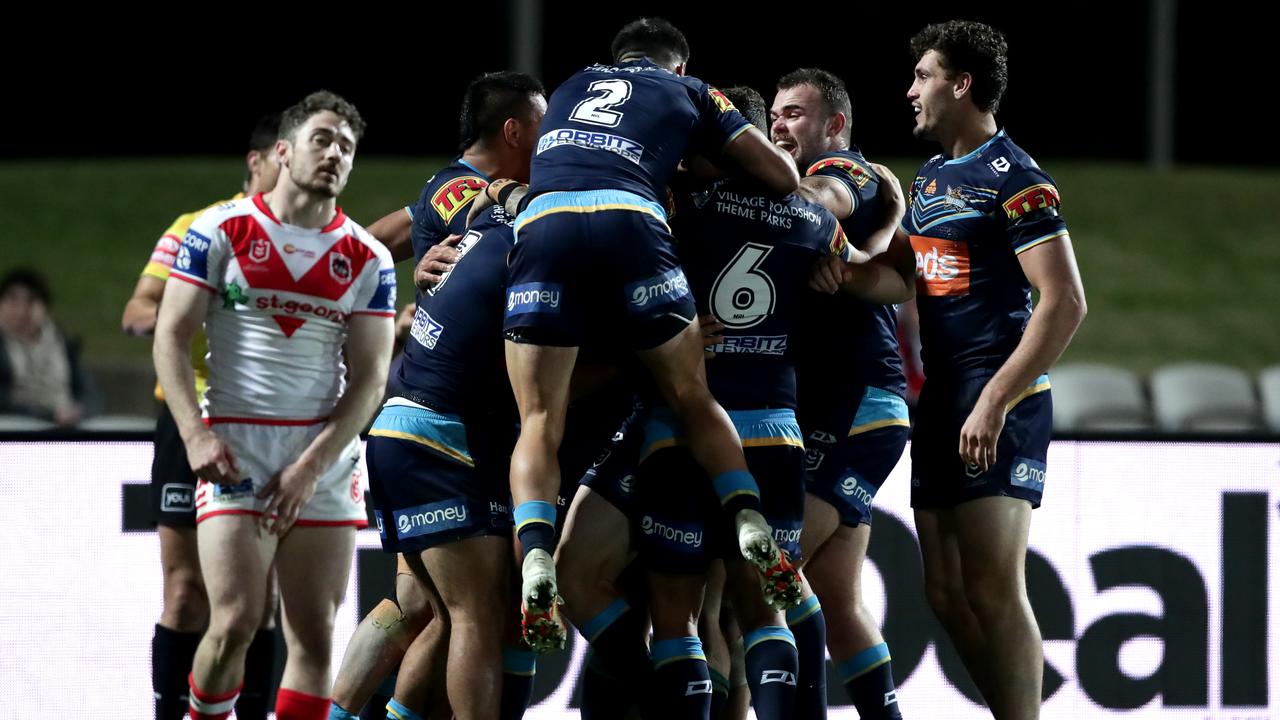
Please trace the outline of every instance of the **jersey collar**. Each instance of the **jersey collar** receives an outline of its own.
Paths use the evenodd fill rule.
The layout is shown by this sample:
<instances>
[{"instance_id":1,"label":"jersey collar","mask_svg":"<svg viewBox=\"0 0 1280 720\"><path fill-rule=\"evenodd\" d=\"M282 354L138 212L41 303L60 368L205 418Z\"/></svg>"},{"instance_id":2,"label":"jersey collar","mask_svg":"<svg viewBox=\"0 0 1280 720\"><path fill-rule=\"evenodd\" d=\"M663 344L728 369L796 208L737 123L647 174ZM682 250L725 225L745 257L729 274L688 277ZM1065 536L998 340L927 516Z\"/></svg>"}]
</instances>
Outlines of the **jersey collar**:
<instances>
[{"instance_id":1,"label":"jersey collar","mask_svg":"<svg viewBox=\"0 0 1280 720\"><path fill-rule=\"evenodd\" d=\"M275 217L263 197L264 193L261 192L253 196L253 201L258 210L264 214L270 220L283 227L285 224ZM317 232L322 234L331 232L339 228L347 220L341 207L336 206L334 219L324 227Z\"/></svg>"},{"instance_id":2,"label":"jersey collar","mask_svg":"<svg viewBox=\"0 0 1280 720\"><path fill-rule=\"evenodd\" d=\"M1006 137L1005 130L1002 128L991 138L976 149L961 157L944 161L943 165L959 164L964 163L979 155L998 140Z\"/></svg>"},{"instance_id":3,"label":"jersey collar","mask_svg":"<svg viewBox=\"0 0 1280 720\"><path fill-rule=\"evenodd\" d=\"M457 163L466 167L479 175L487 182L491 182L492 180L487 174L481 171L473 165L468 162L460 156L456 160Z\"/></svg>"}]
</instances>

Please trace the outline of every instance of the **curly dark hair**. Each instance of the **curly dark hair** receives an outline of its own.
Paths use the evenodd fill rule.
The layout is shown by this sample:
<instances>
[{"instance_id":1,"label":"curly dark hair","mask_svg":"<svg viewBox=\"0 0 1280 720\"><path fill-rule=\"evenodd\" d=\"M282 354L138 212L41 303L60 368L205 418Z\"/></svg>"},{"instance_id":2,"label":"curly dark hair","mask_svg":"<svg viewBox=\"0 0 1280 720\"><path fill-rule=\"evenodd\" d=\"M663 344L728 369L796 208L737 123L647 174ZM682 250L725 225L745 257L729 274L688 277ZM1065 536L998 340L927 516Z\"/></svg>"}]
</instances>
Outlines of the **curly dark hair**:
<instances>
[{"instance_id":1,"label":"curly dark hair","mask_svg":"<svg viewBox=\"0 0 1280 720\"><path fill-rule=\"evenodd\" d=\"M997 112L1008 83L1007 59L1008 51L1005 35L989 25L972 21L953 20L948 22L928 25L911 39L911 50L917 61L931 50L936 51L949 79L960 73L969 73L973 79L971 95L976 107L983 112Z\"/></svg>"},{"instance_id":2,"label":"curly dark hair","mask_svg":"<svg viewBox=\"0 0 1280 720\"><path fill-rule=\"evenodd\" d=\"M768 135L768 113L767 106L761 94L753 88L748 86L735 86L726 88L722 92L741 114L758 129Z\"/></svg>"},{"instance_id":3,"label":"curly dark hair","mask_svg":"<svg viewBox=\"0 0 1280 720\"><path fill-rule=\"evenodd\" d=\"M801 85L810 85L818 91L830 117L842 112L847 119L843 135L846 142L851 139L852 123L852 115L851 98L843 81L836 75L826 70L815 68L799 68L783 76L777 83L778 90L786 90Z\"/></svg>"},{"instance_id":4,"label":"curly dark hair","mask_svg":"<svg viewBox=\"0 0 1280 720\"><path fill-rule=\"evenodd\" d=\"M349 124L357 142L360 140L367 125L354 105L337 94L327 90L318 90L308 95L299 102L283 111L280 122L279 135L280 139L292 139L292 135L312 116L323 111L331 111L343 118Z\"/></svg>"}]
</instances>

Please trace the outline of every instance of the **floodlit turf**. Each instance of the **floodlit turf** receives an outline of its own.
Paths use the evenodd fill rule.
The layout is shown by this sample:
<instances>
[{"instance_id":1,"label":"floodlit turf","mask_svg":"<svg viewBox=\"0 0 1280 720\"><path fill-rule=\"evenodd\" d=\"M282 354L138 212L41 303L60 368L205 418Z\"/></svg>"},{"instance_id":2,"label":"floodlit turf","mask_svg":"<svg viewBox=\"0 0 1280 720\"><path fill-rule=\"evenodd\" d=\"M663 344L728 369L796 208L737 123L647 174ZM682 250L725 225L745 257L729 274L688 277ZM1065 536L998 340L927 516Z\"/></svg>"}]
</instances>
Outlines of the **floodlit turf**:
<instances>
[{"instance_id":1,"label":"floodlit turf","mask_svg":"<svg viewBox=\"0 0 1280 720\"><path fill-rule=\"evenodd\" d=\"M1069 361L1103 361L1143 371L1174 360L1219 360L1251 370L1280 362L1280 281L1280 225L1275 222L1280 195L1280 173L1263 169L1188 168L1157 174L1140 166L1057 161L1042 163L1057 178L1088 295L1090 315L1066 357ZM233 194L241 182L241 164L236 158L18 162L0 165L0 273L18 265L32 265L49 275L55 294L55 316L66 329L83 337L92 364L149 363L149 342L122 336L118 328L121 310L156 238L176 215ZM367 223L415 199L427 175L442 164L439 159L393 159L360 157L342 205L359 222ZM913 162L890 163L905 184L915 175ZM401 300L411 298L408 266L401 265Z\"/></svg>"}]
</instances>

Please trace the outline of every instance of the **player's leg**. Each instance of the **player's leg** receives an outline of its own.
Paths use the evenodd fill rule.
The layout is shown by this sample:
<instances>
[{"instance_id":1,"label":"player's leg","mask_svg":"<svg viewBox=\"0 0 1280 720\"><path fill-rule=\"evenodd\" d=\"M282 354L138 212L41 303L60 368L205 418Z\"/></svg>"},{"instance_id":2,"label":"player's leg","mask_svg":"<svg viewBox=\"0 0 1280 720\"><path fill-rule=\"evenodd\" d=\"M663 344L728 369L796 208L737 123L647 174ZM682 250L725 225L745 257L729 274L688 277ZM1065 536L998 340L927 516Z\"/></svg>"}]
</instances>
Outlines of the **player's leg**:
<instances>
[{"instance_id":1,"label":"player's leg","mask_svg":"<svg viewBox=\"0 0 1280 720\"><path fill-rule=\"evenodd\" d=\"M563 436L570 380L577 353L577 347L541 346L507 340L506 345L507 369L520 414L521 431L511 458L511 492L518 535L522 548L522 595L526 627L525 636L535 650L542 651L563 647L565 630L556 610L558 594L556 571L552 556L555 544L556 502L561 481L557 452Z\"/></svg>"},{"instance_id":2,"label":"player's leg","mask_svg":"<svg viewBox=\"0 0 1280 720\"><path fill-rule=\"evenodd\" d=\"M201 565L210 603L210 622L193 659L190 680L190 705L193 718L224 718L229 715L243 683L245 655L261 623L270 565L277 543L274 536L261 536L257 528L258 516L246 514L224 514L202 518L197 537Z\"/></svg>"},{"instance_id":3,"label":"player's leg","mask_svg":"<svg viewBox=\"0 0 1280 720\"><path fill-rule=\"evenodd\" d=\"M986 642L983 673L988 679L990 707L996 717L1018 719L1039 717L1043 671L1042 639L1027 595L1025 579L1025 561L1032 508L1025 500L1007 497L988 497L960 504L954 510L965 597L979 624Z\"/></svg>"},{"instance_id":4,"label":"player's leg","mask_svg":"<svg viewBox=\"0 0 1280 720\"><path fill-rule=\"evenodd\" d=\"M798 671L798 656L794 636L787 627L784 612L768 606L761 591L759 579L751 567L740 559L729 558L725 560L726 572L726 591L732 602L735 614L742 631L745 655L745 665L752 706L759 720L771 720L791 717L795 701Z\"/></svg>"},{"instance_id":5,"label":"player's leg","mask_svg":"<svg viewBox=\"0 0 1280 720\"><path fill-rule=\"evenodd\" d=\"M969 604L964 587L957 524L953 509L936 509L915 508L914 515L921 553L926 598L935 615L948 633L972 679L982 695L989 703L992 696L984 660L987 656L987 641L977 617Z\"/></svg>"},{"instance_id":6,"label":"player's leg","mask_svg":"<svg viewBox=\"0 0 1280 720\"><path fill-rule=\"evenodd\" d=\"M282 720L308 720L327 717L331 687L329 678L334 618L345 592L353 554L355 531L353 527L295 526L280 541L276 559L276 567L282 601L286 643L288 654L276 706L277 716Z\"/></svg>"},{"instance_id":7,"label":"player's leg","mask_svg":"<svg viewBox=\"0 0 1280 720\"><path fill-rule=\"evenodd\" d=\"M500 705L502 673L502 653L501 640L507 574L510 564L507 539L499 535L471 538L430 548L422 553L422 560L443 602L450 624L447 677L450 704L458 720L497 718Z\"/></svg>"},{"instance_id":8,"label":"player's leg","mask_svg":"<svg viewBox=\"0 0 1280 720\"><path fill-rule=\"evenodd\" d=\"M712 694L712 686L707 663L697 631L698 618L703 600L704 579L702 575L649 572L650 610L653 626L652 660L654 668L653 690L656 709L662 717L674 720L706 720L709 716Z\"/></svg>"},{"instance_id":9,"label":"player's leg","mask_svg":"<svg viewBox=\"0 0 1280 720\"><path fill-rule=\"evenodd\" d=\"M397 718L401 720L418 720L422 718L451 717L446 688L446 670L450 629L448 616L436 587L428 575L418 555L414 553L405 555L407 563L412 569L412 578L419 594L430 609L433 619L413 640L403 656L397 677L393 697L386 702L384 712L372 716L376 718Z\"/></svg>"},{"instance_id":10,"label":"player's leg","mask_svg":"<svg viewBox=\"0 0 1280 720\"><path fill-rule=\"evenodd\" d=\"M152 639L152 685L155 698L155 712L157 720L180 720L188 711L188 677L195 652L208 621L209 612L208 601L200 570L195 529L169 525L161 523L156 527L160 542L163 577L163 610Z\"/></svg>"},{"instance_id":11,"label":"player's leg","mask_svg":"<svg viewBox=\"0 0 1280 720\"><path fill-rule=\"evenodd\" d=\"M729 697L729 677L731 669L731 657L729 644L722 630L722 611L724 602L725 576L723 560L714 560L708 572L702 610L698 623L698 632L707 660L709 675L712 684L711 717L714 720L722 714Z\"/></svg>"},{"instance_id":12,"label":"player's leg","mask_svg":"<svg viewBox=\"0 0 1280 720\"><path fill-rule=\"evenodd\" d=\"M236 720L266 720L272 696L272 688L276 667L276 643L278 632L275 618L278 605L278 592L273 571L269 571L261 623L246 653L244 684L235 708Z\"/></svg>"},{"instance_id":13,"label":"player's leg","mask_svg":"<svg viewBox=\"0 0 1280 720\"><path fill-rule=\"evenodd\" d=\"M419 583L401 555L397 555L396 598L383 600L361 621L348 644L333 687L332 697L335 708L342 708L350 714L356 714L370 701L389 674L396 668L409 646L430 620L432 616L424 591L418 588Z\"/></svg>"}]
</instances>

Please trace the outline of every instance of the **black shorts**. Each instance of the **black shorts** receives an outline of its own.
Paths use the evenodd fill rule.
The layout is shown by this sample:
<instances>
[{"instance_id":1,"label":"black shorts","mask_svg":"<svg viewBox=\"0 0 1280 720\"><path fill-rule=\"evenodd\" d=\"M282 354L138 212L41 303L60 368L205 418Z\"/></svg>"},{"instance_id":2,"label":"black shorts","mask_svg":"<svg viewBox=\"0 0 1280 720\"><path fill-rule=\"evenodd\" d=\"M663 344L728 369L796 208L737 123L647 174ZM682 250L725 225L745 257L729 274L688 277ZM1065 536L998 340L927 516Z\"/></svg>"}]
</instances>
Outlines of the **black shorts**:
<instances>
[{"instance_id":1,"label":"black shorts","mask_svg":"<svg viewBox=\"0 0 1280 720\"><path fill-rule=\"evenodd\" d=\"M194 499L197 479L189 465L184 445L175 422L167 404L162 403L157 420L154 442L154 453L151 471L151 492L154 524L172 527L195 529L196 524L196 512Z\"/></svg>"},{"instance_id":2,"label":"black shorts","mask_svg":"<svg viewBox=\"0 0 1280 720\"><path fill-rule=\"evenodd\" d=\"M994 371L970 378L946 383L929 379L921 391L912 443L912 507L924 509L952 507L981 497L1002 496L1021 498L1037 508L1041 503L1045 480L1047 452L1052 430L1052 402L1048 375L1039 377L1007 408L1004 426L997 442L995 464L983 472L978 466L966 466L959 456L959 435L964 423Z\"/></svg>"},{"instance_id":3,"label":"black shorts","mask_svg":"<svg viewBox=\"0 0 1280 720\"><path fill-rule=\"evenodd\" d=\"M807 491L837 509L842 525L853 527L871 522L874 497L902 456L910 431L907 406L902 397L889 391L874 387L866 387L861 394L857 409L850 423L847 413L833 413L830 420L821 417L805 428Z\"/></svg>"},{"instance_id":4,"label":"black shorts","mask_svg":"<svg viewBox=\"0 0 1280 720\"><path fill-rule=\"evenodd\" d=\"M644 403L637 398L633 404L630 413L618 424L611 438L602 446L591 465L581 475L580 484L589 488L630 519L633 509L633 500L636 474L640 459L641 444L644 438L644 425L648 416L648 410Z\"/></svg>"}]
</instances>

